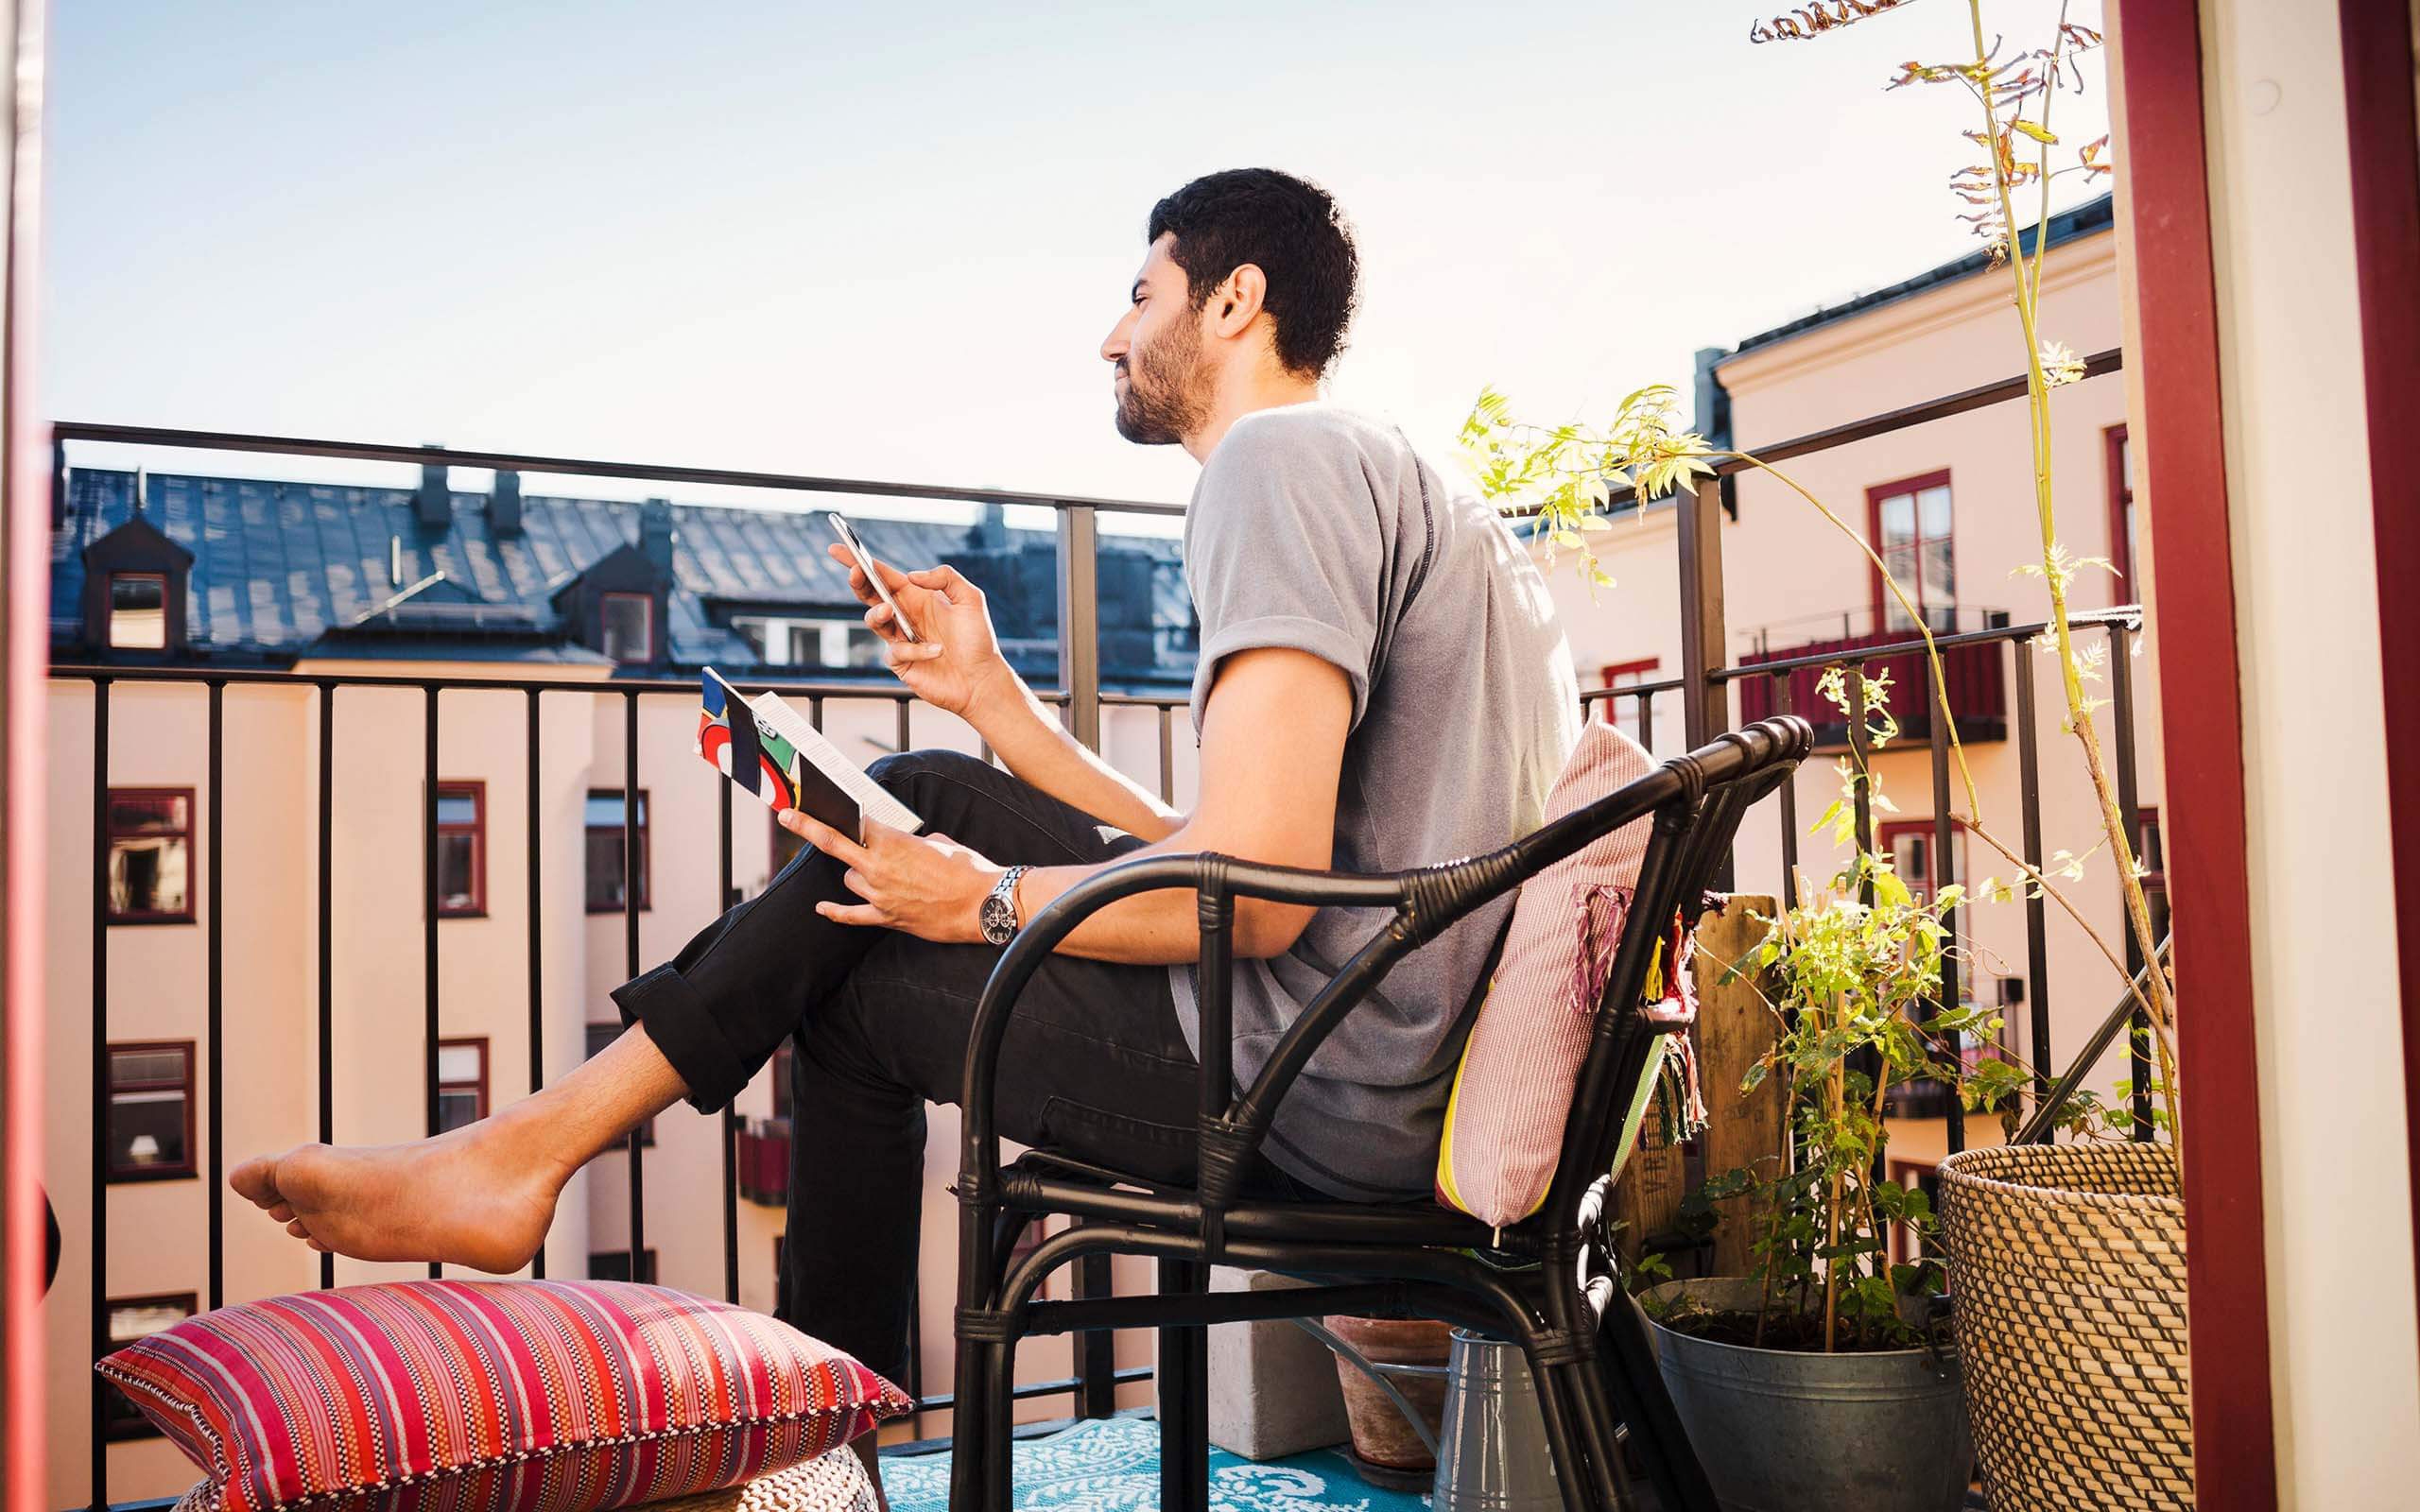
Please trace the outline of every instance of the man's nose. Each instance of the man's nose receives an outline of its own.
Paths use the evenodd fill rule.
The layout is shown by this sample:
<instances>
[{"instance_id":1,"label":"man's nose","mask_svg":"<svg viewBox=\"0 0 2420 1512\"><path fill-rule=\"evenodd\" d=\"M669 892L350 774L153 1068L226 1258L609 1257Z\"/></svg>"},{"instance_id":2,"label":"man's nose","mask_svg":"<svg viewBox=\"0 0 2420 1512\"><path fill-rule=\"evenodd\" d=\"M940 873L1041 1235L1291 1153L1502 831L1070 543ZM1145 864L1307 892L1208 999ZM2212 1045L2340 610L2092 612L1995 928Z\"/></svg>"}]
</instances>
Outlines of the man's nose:
<instances>
[{"instance_id":1,"label":"man's nose","mask_svg":"<svg viewBox=\"0 0 2420 1512\"><path fill-rule=\"evenodd\" d=\"M1132 318L1131 314L1118 321L1105 338L1098 350L1102 359L1115 363L1122 359L1131 348L1130 334Z\"/></svg>"}]
</instances>

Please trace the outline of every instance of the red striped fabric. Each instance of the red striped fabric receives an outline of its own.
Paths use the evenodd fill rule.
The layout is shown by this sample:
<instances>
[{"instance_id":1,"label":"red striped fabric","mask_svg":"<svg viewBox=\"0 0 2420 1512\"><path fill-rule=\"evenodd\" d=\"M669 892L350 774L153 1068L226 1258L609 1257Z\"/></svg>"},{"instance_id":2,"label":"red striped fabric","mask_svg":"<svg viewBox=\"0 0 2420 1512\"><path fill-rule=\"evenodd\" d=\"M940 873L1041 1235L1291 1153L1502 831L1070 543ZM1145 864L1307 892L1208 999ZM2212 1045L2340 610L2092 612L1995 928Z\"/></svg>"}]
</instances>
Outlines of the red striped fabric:
<instances>
[{"instance_id":1,"label":"red striped fabric","mask_svg":"<svg viewBox=\"0 0 2420 1512\"><path fill-rule=\"evenodd\" d=\"M307 1292L219 1309L146 1337L96 1365L207 1474L182 1504L193 1512L268 1512L304 1507L337 1512L594 1512L721 1488L799 1463L845 1442L911 1405L904 1393L851 1358L772 1318L667 1289L623 1282L424 1280Z\"/></svg>"},{"instance_id":2,"label":"red striped fabric","mask_svg":"<svg viewBox=\"0 0 2420 1512\"><path fill-rule=\"evenodd\" d=\"M1494 979L1467 1041L1449 1104L1436 1182L1438 1199L1500 1228L1535 1212L1549 1189L1604 975L1619 939L1648 844L1651 820L1643 816L1544 870L1521 887ZM1609 724L1591 721L1548 796L1547 818L1559 818L1650 773L1652 758L1634 739ZM1684 978L1669 984L1676 996L1686 989Z\"/></svg>"}]
</instances>

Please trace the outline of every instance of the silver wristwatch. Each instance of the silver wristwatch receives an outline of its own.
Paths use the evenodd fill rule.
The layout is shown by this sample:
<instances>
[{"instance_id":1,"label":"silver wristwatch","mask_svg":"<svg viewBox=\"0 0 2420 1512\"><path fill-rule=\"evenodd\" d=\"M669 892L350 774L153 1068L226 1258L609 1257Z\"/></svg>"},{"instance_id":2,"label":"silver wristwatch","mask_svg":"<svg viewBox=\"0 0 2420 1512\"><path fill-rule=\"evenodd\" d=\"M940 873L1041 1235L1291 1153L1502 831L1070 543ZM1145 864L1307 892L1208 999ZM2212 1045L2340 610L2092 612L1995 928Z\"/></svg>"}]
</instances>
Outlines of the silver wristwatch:
<instances>
[{"instance_id":1,"label":"silver wristwatch","mask_svg":"<svg viewBox=\"0 0 2420 1512\"><path fill-rule=\"evenodd\" d=\"M1021 925L1016 907L1015 889L1022 876L1030 868L1026 866L1013 866L1004 872L981 904L979 921L982 936L989 944L1005 947L1013 938Z\"/></svg>"}]
</instances>

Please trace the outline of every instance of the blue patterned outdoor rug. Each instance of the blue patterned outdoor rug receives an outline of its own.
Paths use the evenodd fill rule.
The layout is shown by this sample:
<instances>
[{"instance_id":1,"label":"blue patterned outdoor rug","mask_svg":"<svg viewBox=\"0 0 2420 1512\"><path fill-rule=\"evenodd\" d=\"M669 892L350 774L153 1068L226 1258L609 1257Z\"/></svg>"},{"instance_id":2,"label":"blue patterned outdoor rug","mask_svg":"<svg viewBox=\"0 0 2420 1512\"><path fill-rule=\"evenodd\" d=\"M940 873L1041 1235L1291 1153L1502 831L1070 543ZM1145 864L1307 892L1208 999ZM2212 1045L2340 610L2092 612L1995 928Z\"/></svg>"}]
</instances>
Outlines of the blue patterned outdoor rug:
<instances>
[{"instance_id":1,"label":"blue patterned outdoor rug","mask_svg":"<svg viewBox=\"0 0 2420 1512\"><path fill-rule=\"evenodd\" d=\"M1015 1512L1147 1512L1159 1506L1159 1425L1152 1418L1138 1416L1082 1421L1048 1436L1016 1442L1012 1451ZM1357 1478L1341 1451L1322 1450L1266 1463L1250 1462L1214 1448L1209 1458L1214 1512L1408 1512L1429 1505L1426 1496L1379 1489ZM884 1455L881 1466L885 1490L893 1512L947 1512L950 1454Z\"/></svg>"}]
</instances>

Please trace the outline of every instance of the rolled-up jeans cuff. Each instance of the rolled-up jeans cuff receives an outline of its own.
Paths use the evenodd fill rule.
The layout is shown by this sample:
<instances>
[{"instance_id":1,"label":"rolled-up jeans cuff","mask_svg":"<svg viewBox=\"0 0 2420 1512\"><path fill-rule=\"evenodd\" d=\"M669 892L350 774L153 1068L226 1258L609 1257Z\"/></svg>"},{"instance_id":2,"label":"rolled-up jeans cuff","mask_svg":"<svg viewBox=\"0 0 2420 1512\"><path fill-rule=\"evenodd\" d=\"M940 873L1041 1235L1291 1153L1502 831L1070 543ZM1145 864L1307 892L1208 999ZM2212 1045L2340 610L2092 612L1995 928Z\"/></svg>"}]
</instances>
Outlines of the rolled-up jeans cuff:
<instances>
[{"instance_id":1,"label":"rolled-up jeans cuff","mask_svg":"<svg viewBox=\"0 0 2420 1512\"><path fill-rule=\"evenodd\" d=\"M705 1001L669 962L626 983L610 992L626 1028L633 1022L643 1023L650 1040L688 1088L687 1102L700 1112L716 1113L729 1104L745 1083L743 1060L718 1028Z\"/></svg>"}]
</instances>

